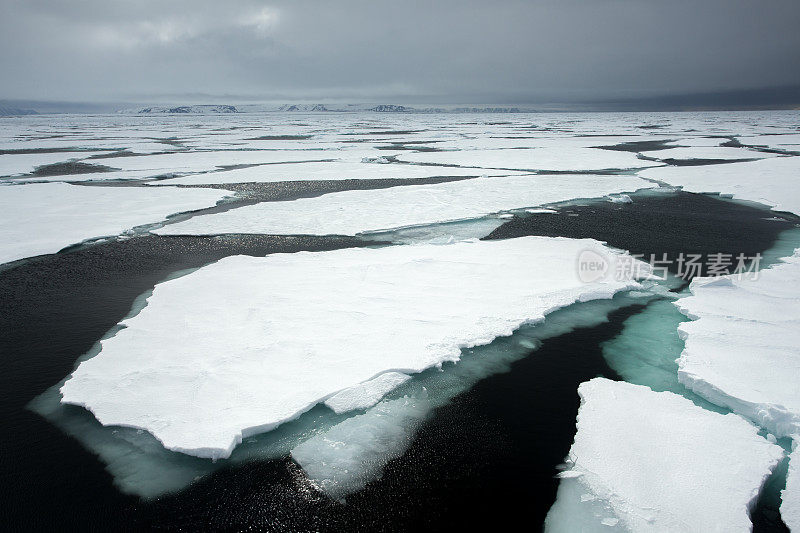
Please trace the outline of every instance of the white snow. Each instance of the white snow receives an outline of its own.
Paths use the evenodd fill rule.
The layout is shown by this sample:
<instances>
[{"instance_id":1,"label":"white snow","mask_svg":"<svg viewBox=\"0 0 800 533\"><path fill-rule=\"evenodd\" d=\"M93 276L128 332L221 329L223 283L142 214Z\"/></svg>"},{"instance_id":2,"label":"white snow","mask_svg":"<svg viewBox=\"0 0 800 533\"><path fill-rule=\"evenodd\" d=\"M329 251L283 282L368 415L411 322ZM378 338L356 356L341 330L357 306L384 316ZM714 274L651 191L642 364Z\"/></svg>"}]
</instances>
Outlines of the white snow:
<instances>
[{"instance_id":1,"label":"white snow","mask_svg":"<svg viewBox=\"0 0 800 533\"><path fill-rule=\"evenodd\" d=\"M358 161L341 161L280 164L272 164L233 170L212 172L176 178L159 182L166 185L181 184L186 185L265 182L360 179L396 179L423 178L435 176L475 176L516 174L513 171L397 164L365 163ZM336 153L319 152L321 158L335 157ZM379 152L376 156L381 157Z\"/></svg>"},{"instance_id":2,"label":"white snow","mask_svg":"<svg viewBox=\"0 0 800 533\"><path fill-rule=\"evenodd\" d=\"M584 171L614 169L639 168L653 166L654 163L638 159L635 153L594 148L571 147L569 145L528 149L464 150L401 154L397 160L409 162L428 163L488 168L554 171Z\"/></svg>"},{"instance_id":3,"label":"white snow","mask_svg":"<svg viewBox=\"0 0 800 533\"><path fill-rule=\"evenodd\" d=\"M726 407L758 424L777 436L800 435L800 387L797 380L800 375L800 249L782 263L760 271L758 278L727 276L716 278L695 278L690 286L691 296L675 301L681 312L694 320L680 324L678 332L685 340L685 348L679 360L679 380L689 388L713 403Z\"/></svg>"},{"instance_id":4,"label":"white snow","mask_svg":"<svg viewBox=\"0 0 800 533\"><path fill-rule=\"evenodd\" d=\"M609 527L636 532L714 532L749 531L751 527L748 511L765 479L783 456L783 449L759 436L756 427L734 414L723 415L702 409L683 397L669 392L655 392L644 386L596 378L579 386L581 404L577 421L577 433L567 460L570 469L563 473L557 500L547 517L546 530L550 532L607 531Z\"/></svg>"},{"instance_id":5,"label":"white snow","mask_svg":"<svg viewBox=\"0 0 800 533\"><path fill-rule=\"evenodd\" d=\"M609 258L612 269L621 258L595 240L530 237L500 241L476 241L445 245L394 246L375 249L350 249L318 253L279 254L262 258L233 256L177 279L157 285L146 307L137 315L122 322L125 328L101 343L100 354L81 363L62 388L63 402L86 406L102 424L142 428L151 432L168 449L202 457L227 457L243 437L273 429L341 391L370 380L387 371L414 373L460 358L462 348L490 343L494 338L511 334L521 324L543 320L546 313L579 301L610 297L617 291L642 287L630 278L581 283L576 272L576 257L586 249Z\"/></svg>"},{"instance_id":6,"label":"white snow","mask_svg":"<svg viewBox=\"0 0 800 533\"><path fill-rule=\"evenodd\" d=\"M791 531L800 531L800 445L796 440L794 444L795 447L790 456L786 487L782 492L782 503L780 508L781 518Z\"/></svg>"},{"instance_id":7,"label":"white snow","mask_svg":"<svg viewBox=\"0 0 800 533\"><path fill-rule=\"evenodd\" d=\"M652 184L633 176L569 175L531 175L521 176L480 178L430 185L402 186L376 190L353 190L284 202L265 202L222 213L198 217L157 230L161 235L247 233L280 234L332 234L353 235L364 232L480 217L501 211L541 206L546 204L580 198L591 198L652 187ZM382 168L390 165L374 165Z\"/></svg>"},{"instance_id":8,"label":"white snow","mask_svg":"<svg viewBox=\"0 0 800 533\"><path fill-rule=\"evenodd\" d=\"M117 235L138 226L162 221L169 215L213 206L231 192L207 189L90 187L57 183L38 183L34 184L0 186L0 263L43 254L54 253L68 246L93 238Z\"/></svg>"},{"instance_id":9,"label":"white snow","mask_svg":"<svg viewBox=\"0 0 800 533\"><path fill-rule=\"evenodd\" d=\"M325 401L325 405L338 414L360 409L365 409L375 404L389 392L406 382L411 376L397 372L386 372L373 379L339 392Z\"/></svg>"},{"instance_id":10,"label":"white snow","mask_svg":"<svg viewBox=\"0 0 800 533\"><path fill-rule=\"evenodd\" d=\"M681 186L685 191L701 193L718 193L738 199L762 203L770 206L779 211L789 211L800 215L800 161L800 157L776 157L757 161L686 167L662 167L644 170L638 173L641 177L662 181L674 186Z\"/></svg>"}]
</instances>

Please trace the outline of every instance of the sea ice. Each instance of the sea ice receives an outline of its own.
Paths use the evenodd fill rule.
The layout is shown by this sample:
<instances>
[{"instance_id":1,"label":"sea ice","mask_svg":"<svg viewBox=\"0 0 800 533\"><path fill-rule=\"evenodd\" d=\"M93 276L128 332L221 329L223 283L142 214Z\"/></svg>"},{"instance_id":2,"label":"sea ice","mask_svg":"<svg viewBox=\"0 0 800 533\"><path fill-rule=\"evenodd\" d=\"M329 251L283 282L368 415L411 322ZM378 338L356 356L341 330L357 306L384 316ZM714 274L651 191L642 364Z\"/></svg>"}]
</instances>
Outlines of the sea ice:
<instances>
[{"instance_id":1,"label":"sea ice","mask_svg":"<svg viewBox=\"0 0 800 533\"><path fill-rule=\"evenodd\" d=\"M370 407L375 404L386 394L407 381L411 376L397 372L386 372L373 379L360 384L356 386L341 391L325 401L325 405L332 409L335 413L339 414L359 409L364 409Z\"/></svg>"},{"instance_id":2,"label":"sea ice","mask_svg":"<svg viewBox=\"0 0 800 533\"><path fill-rule=\"evenodd\" d=\"M644 170L637 173L644 178L656 180L675 186L681 186L685 191L701 193L718 193L738 199L762 203L770 206L779 211L789 211L800 215L800 187L798 187L798 176L800 176L800 157L775 157L757 161L686 167L662 167Z\"/></svg>"},{"instance_id":3,"label":"sea ice","mask_svg":"<svg viewBox=\"0 0 800 533\"><path fill-rule=\"evenodd\" d=\"M782 502L780 510L782 519L791 531L800 531L800 445L795 441L795 448L790 456L786 487L782 493Z\"/></svg>"},{"instance_id":4,"label":"sea ice","mask_svg":"<svg viewBox=\"0 0 800 533\"><path fill-rule=\"evenodd\" d=\"M431 185L403 186L377 190L353 190L284 202L265 202L222 213L203 216L162 228L155 232L162 235L248 233L277 234L331 234L354 235L359 233L481 217L501 211L541 206L545 204L580 198L602 197L610 194L635 191L653 185L634 176L566 175L531 175L521 176L479 178ZM374 165L382 168L390 165Z\"/></svg>"},{"instance_id":5,"label":"sea ice","mask_svg":"<svg viewBox=\"0 0 800 533\"><path fill-rule=\"evenodd\" d=\"M272 164L225 171L211 172L176 178L159 182L158 184L177 185L192 185L261 182L302 181L359 179L400 179L423 178L438 176L473 176L518 174L514 171L468 168L446 167L399 164L364 163L360 161L342 161ZM336 152L318 152L320 159L336 157ZM379 158L381 154L372 154Z\"/></svg>"},{"instance_id":6,"label":"sea ice","mask_svg":"<svg viewBox=\"0 0 800 533\"><path fill-rule=\"evenodd\" d=\"M270 430L344 390L362 384L388 371L414 373L460 358L462 348L487 344L497 337L509 335L522 324L542 321L547 313L576 302L611 297L620 290L641 288L628 269L620 268L621 277L582 284L575 269L576 259L583 250L605 257L613 270L623 259L595 240L528 237L503 241L476 241L445 245L421 245L274 255L263 258L235 256L156 286L147 306L137 315L120 323L125 327L101 343L100 354L81 363L61 389L64 403L83 405L103 424L142 428L151 432L168 449L208 458L227 457L243 437Z\"/></svg>"},{"instance_id":7,"label":"sea ice","mask_svg":"<svg viewBox=\"0 0 800 533\"><path fill-rule=\"evenodd\" d=\"M398 156L399 160L409 162L487 168L553 171L583 171L651 167L654 163L638 159L635 153L591 148L557 147L526 149L467 150L415 153Z\"/></svg>"},{"instance_id":8,"label":"sea ice","mask_svg":"<svg viewBox=\"0 0 800 533\"><path fill-rule=\"evenodd\" d=\"M102 152L58 152L56 153L7 154L0 154L0 176L10 176L24 174L32 172L38 167L41 166L83 159ZM97 164L95 161L91 160L87 163Z\"/></svg>"},{"instance_id":9,"label":"sea ice","mask_svg":"<svg viewBox=\"0 0 800 533\"><path fill-rule=\"evenodd\" d=\"M676 147L646 153L648 156L662 160L670 159L681 160L703 159L710 160L762 159L776 156L775 155L756 151L745 148L713 146L690 146L688 147Z\"/></svg>"},{"instance_id":10,"label":"sea ice","mask_svg":"<svg viewBox=\"0 0 800 533\"><path fill-rule=\"evenodd\" d=\"M578 387L581 403L577 421L577 433L567 459L568 469L563 472L557 499L546 520L546 531L559 532L624 530L638 532L694 531L713 532L750 531L748 510L771 471L783 457L783 449L759 436L756 427L733 413L724 415L702 409L683 397L669 392L655 392L646 387L596 377Z\"/></svg>"},{"instance_id":11,"label":"sea ice","mask_svg":"<svg viewBox=\"0 0 800 533\"><path fill-rule=\"evenodd\" d=\"M690 286L691 296L675 301L681 312L693 320L681 324L677 330L686 343L679 361L679 379L686 386L713 403L727 408L753 421L777 436L800 436L800 388L797 381L800 374L800 254L799 250L781 263L760 271L757 279L732 275L715 278L695 278Z\"/></svg>"},{"instance_id":12,"label":"sea ice","mask_svg":"<svg viewBox=\"0 0 800 533\"><path fill-rule=\"evenodd\" d=\"M0 186L0 263L56 252L68 246L88 239L116 235L141 225L162 222L168 215L210 207L231 192L227 191L207 189L90 187L57 183L39 183L33 184Z\"/></svg>"}]
</instances>

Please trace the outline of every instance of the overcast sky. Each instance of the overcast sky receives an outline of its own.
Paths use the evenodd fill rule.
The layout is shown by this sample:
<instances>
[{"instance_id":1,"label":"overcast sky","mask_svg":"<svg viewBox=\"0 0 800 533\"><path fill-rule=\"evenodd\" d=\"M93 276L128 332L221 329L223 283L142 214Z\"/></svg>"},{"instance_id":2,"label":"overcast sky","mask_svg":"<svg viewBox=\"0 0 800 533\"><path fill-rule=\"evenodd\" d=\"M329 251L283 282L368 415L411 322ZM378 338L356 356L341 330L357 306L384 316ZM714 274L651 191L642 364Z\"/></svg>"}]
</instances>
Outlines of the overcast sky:
<instances>
[{"instance_id":1,"label":"overcast sky","mask_svg":"<svg viewBox=\"0 0 800 533\"><path fill-rule=\"evenodd\" d=\"M426 0L303 0L281 1L233 0L0 0L0 98L158 102L189 100L330 100L414 102L488 103L587 100L800 85L800 1L796 0Z\"/></svg>"}]
</instances>

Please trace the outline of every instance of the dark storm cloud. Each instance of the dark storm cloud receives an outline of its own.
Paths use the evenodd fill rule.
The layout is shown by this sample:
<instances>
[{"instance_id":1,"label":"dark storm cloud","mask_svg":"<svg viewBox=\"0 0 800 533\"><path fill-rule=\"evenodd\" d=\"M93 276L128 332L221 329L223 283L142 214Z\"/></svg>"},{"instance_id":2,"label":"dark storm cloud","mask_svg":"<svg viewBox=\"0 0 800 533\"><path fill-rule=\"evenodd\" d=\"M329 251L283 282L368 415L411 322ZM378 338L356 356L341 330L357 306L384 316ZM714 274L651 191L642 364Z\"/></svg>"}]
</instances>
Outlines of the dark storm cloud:
<instances>
[{"instance_id":1,"label":"dark storm cloud","mask_svg":"<svg viewBox=\"0 0 800 533\"><path fill-rule=\"evenodd\" d=\"M305 0L284 1L134 0L0 0L0 98L176 100L168 95L229 95L231 99L340 98L359 100L387 98L440 101L561 101L624 98L800 85L800 3L796 0L531 0L459 1Z\"/></svg>"}]
</instances>

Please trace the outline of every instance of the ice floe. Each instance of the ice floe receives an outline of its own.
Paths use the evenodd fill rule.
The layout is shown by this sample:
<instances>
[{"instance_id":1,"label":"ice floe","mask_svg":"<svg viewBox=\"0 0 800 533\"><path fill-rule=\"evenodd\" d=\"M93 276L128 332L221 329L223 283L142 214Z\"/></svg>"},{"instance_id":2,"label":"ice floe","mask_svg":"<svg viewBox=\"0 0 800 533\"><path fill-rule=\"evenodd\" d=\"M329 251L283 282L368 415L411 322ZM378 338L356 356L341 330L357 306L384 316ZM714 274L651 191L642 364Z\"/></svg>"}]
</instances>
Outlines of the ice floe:
<instances>
[{"instance_id":1,"label":"ice floe","mask_svg":"<svg viewBox=\"0 0 800 533\"><path fill-rule=\"evenodd\" d=\"M213 206L231 192L223 190L202 189L89 187L59 183L39 183L35 184L0 186L0 263L48 253L54 253L70 245L94 238L117 235L137 226L161 222L169 215Z\"/></svg>"},{"instance_id":2,"label":"ice floe","mask_svg":"<svg viewBox=\"0 0 800 533\"><path fill-rule=\"evenodd\" d=\"M266 202L222 213L198 217L157 230L161 235L248 233L279 234L332 234L353 235L366 232L482 217L496 212L540 206L546 204L580 198L592 198L652 187L652 184L633 176L582 175L540 175L480 178L430 185L402 186L376 190L354 190L295 200L290 202ZM374 165L382 168L389 165Z\"/></svg>"},{"instance_id":3,"label":"ice floe","mask_svg":"<svg viewBox=\"0 0 800 533\"><path fill-rule=\"evenodd\" d=\"M385 372L377 377L353 387L341 391L325 401L324 404L338 414L359 409L364 409L370 407L376 403L387 393L401 385L411 378L409 375L397 372Z\"/></svg>"},{"instance_id":4,"label":"ice floe","mask_svg":"<svg viewBox=\"0 0 800 533\"><path fill-rule=\"evenodd\" d=\"M334 180L357 179L401 179L424 178L436 176L462 176L507 175L517 173L513 171L467 168L428 166L354 161L332 161L283 164L272 164L225 171L211 172L171 179L159 182L159 184L176 185L189 185L264 182ZM330 157L334 154L325 152L323 157Z\"/></svg>"},{"instance_id":5,"label":"ice floe","mask_svg":"<svg viewBox=\"0 0 800 533\"><path fill-rule=\"evenodd\" d=\"M399 156L398 160L409 162L487 168L554 171L583 171L615 169L639 168L653 166L653 163L639 159L634 152L615 151L592 148L568 148L557 146L528 149L464 150L403 154Z\"/></svg>"},{"instance_id":6,"label":"ice floe","mask_svg":"<svg viewBox=\"0 0 800 533\"><path fill-rule=\"evenodd\" d=\"M795 449L790 455L786 486L782 493L782 503L780 508L781 518L791 531L800 531L800 445L795 441Z\"/></svg>"},{"instance_id":7,"label":"ice floe","mask_svg":"<svg viewBox=\"0 0 800 533\"><path fill-rule=\"evenodd\" d=\"M800 157L776 157L757 161L731 163L690 167L662 167L644 170L637 173L642 177L667 183L674 186L681 186L685 191L703 193L717 193L737 199L758 202L768 205L779 211L789 211L800 215Z\"/></svg>"},{"instance_id":8,"label":"ice floe","mask_svg":"<svg viewBox=\"0 0 800 533\"><path fill-rule=\"evenodd\" d=\"M783 263L761 270L757 278L732 275L715 278L695 278L690 286L691 296L676 301L677 308L692 320L679 325L679 333L685 340L685 347L679 360L679 379L687 387L715 404L726 407L758 424L777 436L800 436L800 388L798 381L800 370L800 251L796 251L794 255L785 259Z\"/></svg>"},{"instance_id":9,"label":"ice floe","mask_svg":"<svg viewBox=\"0 0 800 533\"><path fill-rule=\"evenodd\" d=\"M687 147L678 147L665 149L647 153L648 156L663 160L671 159L676 160L690 160L694 159L707 160L731 160L754 159L762 159L770 157L775 157L775 154L764 153L745 148L712 146L691 146Z\"/></svg>"},{"instance_id":10,"label":"ice floe","mask_svg":"<svg viewBox=\"0 0 800 533\"><path fill-rule=\"evenodd\" d=\"M578 301L612 297L617 291L642 287L625 268L613 279L582 284L576 272L576 257L586 249L605 256L612 267L622 258L594 240L529 237L504 241L476 241L445 245L422 245L274 255L263 258L235 256L157 286L143 311L121 323L125 328L101 342L100 354L81 363L61 389L63 402L86 406L102 424L147 429L168 449L202 457L225 458L244 437L273 429L344 390L371 380L386 372L416 373L446 362L459 360L462 348L490 343L494 338L511 334L520 325L544 320L545 314ZM203 313L187 313L186 309L202 309Z\"/></svg>"},{"instance_id":11,"label":"ice floe","mask_svg":"<svg viewBox=\"0 0 800 533\"><path fill-rule=\"evenodd\" d=\"M567 459L568 469L562 473L557 500L548 515L545 530L551 532L604 531L662 532L669 531L701 531L708 532L749 531L751 527L748 511L767 477L783 456L783 449L760 436L756 427L735 414L722 415L702 409L683 397L669 392L655 392L644 386L596 378L579 386L581 404L577 421L577 433Z\"/></svg>"}]
</instances>

